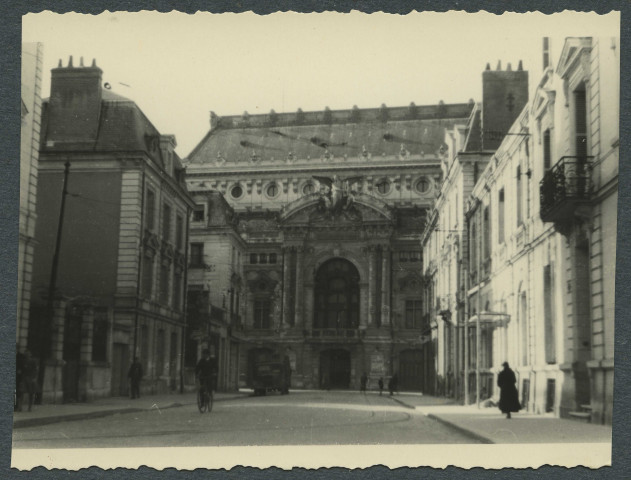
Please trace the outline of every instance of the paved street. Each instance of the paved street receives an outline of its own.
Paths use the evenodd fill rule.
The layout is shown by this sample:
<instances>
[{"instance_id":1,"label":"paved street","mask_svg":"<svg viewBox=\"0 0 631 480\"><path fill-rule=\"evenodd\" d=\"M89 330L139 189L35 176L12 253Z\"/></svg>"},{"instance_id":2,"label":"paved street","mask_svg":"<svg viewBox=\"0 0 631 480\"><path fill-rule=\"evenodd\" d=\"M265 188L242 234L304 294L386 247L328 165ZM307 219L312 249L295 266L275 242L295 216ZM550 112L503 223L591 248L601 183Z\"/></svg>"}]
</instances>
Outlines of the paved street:
<instances>
[{"instance_id":1,"label":"paved street","mask_svg":"<svg viewBox=\"0 0 631 480\"><path fill-rule=\"evenodd\" d=\"M246 396L216 402L211 414L200 414L195 405L191 404L192 396L184 396L183 407L160 409L158 405L149 411L122 413L104 417L14 429L13 448L143 447L194 446L297 445L337 445L479 443L472 438L386 396L381 397L371 392L365 395L355 392L294 392L287 396L273 394L263 397Z\"/></svg>"}]
</instances>

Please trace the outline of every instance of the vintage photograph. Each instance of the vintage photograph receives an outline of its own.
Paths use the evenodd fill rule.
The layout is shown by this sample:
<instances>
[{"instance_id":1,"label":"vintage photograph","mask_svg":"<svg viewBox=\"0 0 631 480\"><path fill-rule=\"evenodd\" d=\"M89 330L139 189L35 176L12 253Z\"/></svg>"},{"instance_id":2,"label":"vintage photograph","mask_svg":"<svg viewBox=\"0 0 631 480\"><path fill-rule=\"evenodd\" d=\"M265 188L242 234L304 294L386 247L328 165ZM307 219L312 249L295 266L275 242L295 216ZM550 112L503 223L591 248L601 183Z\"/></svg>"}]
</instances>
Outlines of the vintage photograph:
<instances>
[{"instance_id":1,"label":"vintage photograph","mask_svg":"<svg viewBox=\"0 0 631 480\"><path fill-rule=\"evenodd\" d=\"M22 21L19 241L12 464L17 469L151 466L157 468L306 467L537 467L545 465L598 467L611 464L614 378L615 289L620 109L620 14L564 12L555 14L415 12L406 15L353 13L188 14L175 12L30 13Z\"/></svg>"}]
</instances>

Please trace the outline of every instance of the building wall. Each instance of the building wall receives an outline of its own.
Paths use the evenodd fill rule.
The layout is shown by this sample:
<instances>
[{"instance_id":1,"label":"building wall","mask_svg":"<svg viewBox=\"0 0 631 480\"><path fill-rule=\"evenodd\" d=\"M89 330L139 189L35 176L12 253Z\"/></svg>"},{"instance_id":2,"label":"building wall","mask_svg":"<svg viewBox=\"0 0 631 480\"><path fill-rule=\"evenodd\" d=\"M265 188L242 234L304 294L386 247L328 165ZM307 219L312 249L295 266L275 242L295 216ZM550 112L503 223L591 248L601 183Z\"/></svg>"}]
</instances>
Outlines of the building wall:
<instances>
[{"instance_id":1,"label":"building wall","mask_svg":"<svg viewBox=\"0 0 631 480\"><path fill-rule=\"evenodd\" d=\"M177 390L181 384L181 359L183 348L184 287L186 276L187 219L192 205L180 177L181 164L174 152L175 140L173 136L160 135L132 101L101 88L101 71L93 61L92 67L72 67L72 58L67 66L52 70L51 100L45 103L43 120L45 136L40 143L40 168L37 212L40 217L35 233L38 244L34 261L31 311L35 312L28 333L28 344L40 359L40 376L44 401L83 401L102 396L130 394L127 373L134 356L139 356L144 370L142 393L156 393ZM48 292L61 204L65 165L69 166L53 311L51 316Z\"/></svg>"},{"instance_id":2,"label":"building wall","mask_svg":"<svg viewBox=\"0 0 631 480\"><path fill-rule=\"evenodd\" d=\"M22 44L22 72L21 99L23 107L21 120L20 179L19 247L18 254L18 273L16 343L20 349L26 348L29 322L29 307L32 293L31 282L34 248L34 240L36 220L36 203L39 143L41 120L41 92L43 49L42 44Z\"/></svg>"},{"instance_id":3,"label":"building wall","mask_svg":"<svg viewBox=\"0 0 631 480\"><path fill-rule=\"evenodd\" d=\"M613 338L617 180L618 159L616 89L618 68L616 42L609 39L569 39L557 49L558 63L545 71L534 98L524 110L502 142L473 191L470 209L470 221L479 225L480 210L488 205L491 217L492 265L488 286L492 311L510 314L508 324L495 324L493 331L492 372L496 376L504 359L516 370L522 404L527 410L542 413L551 412L558 416L586 416L597 422L610 423L613 400ZM574 90L585 84L588 126L587 141L592 189L589 203L580 200L564 213L544 223L540 187L558 163L577 158ZM516 217L520 176L523 225ZM564 182L574 173L570 164L565 171ZM477 291L471 290L470 300L477 301Z\"/></svg>"}]
</instances>

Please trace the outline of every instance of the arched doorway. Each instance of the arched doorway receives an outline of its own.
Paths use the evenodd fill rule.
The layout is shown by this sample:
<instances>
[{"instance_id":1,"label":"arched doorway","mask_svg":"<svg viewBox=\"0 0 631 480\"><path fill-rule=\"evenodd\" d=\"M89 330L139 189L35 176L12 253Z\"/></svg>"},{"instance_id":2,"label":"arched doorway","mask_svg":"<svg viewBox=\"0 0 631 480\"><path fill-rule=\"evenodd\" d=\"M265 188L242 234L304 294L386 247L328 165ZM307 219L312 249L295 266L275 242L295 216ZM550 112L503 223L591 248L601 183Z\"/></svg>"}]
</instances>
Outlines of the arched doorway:
<instances>
[{"instance_id":1,"label":"arched doorway","mask_svg":"<svg viewBox=\"0 0 631 480\"><path fill-rule=\"evenodd\" d=\"M399 358L399 387L401 390L414 391L421 391L423 388L424 375L423 366L423 350L419 349L410 349L401 352Z\"/></svg>"},{"instance_id":2,"label":"arched doorway","mask_svg":"<svg viewBox=\"0 0 631 480\"><path fill-rule=\"evenodd\" d=\"M350 353L342 349L330 349L321 352L320 357L320 387L325 389L338 388L350 388L351 360Z\"/></svg>"},{"instance_id":3,"label":"arched doorway","mask_svg":"<svg viewBox=\"0 0 631 480\"><path fill-rule=\"evenodd\" d=\"M313 329L319 329L336 330L339 335L344 335L344 330L357 329L359 325L359 274L356 268L350 261L339 258L334 258L322 264L316 274L314 290L314 314Z\"/></svg>"}]
</instances>

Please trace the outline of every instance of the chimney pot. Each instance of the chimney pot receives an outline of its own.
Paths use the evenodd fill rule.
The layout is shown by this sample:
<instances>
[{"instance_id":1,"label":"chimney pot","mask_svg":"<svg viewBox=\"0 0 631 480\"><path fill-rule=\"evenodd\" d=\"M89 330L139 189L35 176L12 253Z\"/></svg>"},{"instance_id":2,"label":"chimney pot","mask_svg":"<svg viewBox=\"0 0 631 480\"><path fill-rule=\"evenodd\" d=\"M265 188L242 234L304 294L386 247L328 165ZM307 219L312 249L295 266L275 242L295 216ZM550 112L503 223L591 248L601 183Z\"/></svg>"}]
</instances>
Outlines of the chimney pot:
<instances>
[{"instance_id":1,"label":"chimney pot","mask_svg":"<svg viewBox=\"0 0 631 480\"><path fill-rule=\"evenodd\" d=\"M82 57L81 55L80 60L80 67L84 67L83 55Z\"/></svg>"},{"instance_id":2,"label":"chimney pot","mask_svg":"<svg viewBox=\"0 0 631 480\"><path fill-rule=\"evenodd\" d=\"M98 65L96 65L96 61L95 58L93 58L92 63L93 64L90 66L95 67Z\"/></svg>"},{"instance_id":3,"label":"chimney pot","mask_svg":"<svg viewBox=\"0 0 631 480\"><path fill-rule=\"evenodd\" d=\"M523 65L522 60L519 60L518 67L518 71L523 71Z\"/></svg>"},{"instance_id":4,"label":"chimney pot","mask_svg":"<svg viewBox=\"0 0 631 480\"><path fill-rule=\"evenodd\" d=\"M69 57L68 68L72 68L73 66L73 59L72 55L70 56Z\"/></svg>"},{"instance_id":5,"label":"chimney pot","mask_svg":"<svg viewBox=\"0 0 631 480\"><path fill-rule=\"evenodd\" d=\"M58 68L62 68L62 61L63 60L59 59L58 66Z\"/></svg>"},{"instance_id":6,"label":"chimney pot","mask_svg":"<svg viewBox=\"0 0 631 480\"><path fill-rule=\"evenodd\" d=\"M487 62L486 67L487 72L489 70L491 70L490 63Z\"/></svg>"},{"instance_id":7,"label":"chimney pot","mask_svg":"<svg viewBox=\"0 0 631 480\"><path fill-rule=\"evenodd\" d=\"M498 60L497 66L496 69L497 71L501 71L501 60Z\"/></svg>"},{"instance_id":8,"label":"chimney pot","mask_svg":"<svg viewBox=\"0 0 631 480\"><path fill-rule=\"evenodd\" d=\"M510 61L507 65L507 71L512 71L512 67Z\"/></svg>"}]
</instances>

